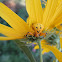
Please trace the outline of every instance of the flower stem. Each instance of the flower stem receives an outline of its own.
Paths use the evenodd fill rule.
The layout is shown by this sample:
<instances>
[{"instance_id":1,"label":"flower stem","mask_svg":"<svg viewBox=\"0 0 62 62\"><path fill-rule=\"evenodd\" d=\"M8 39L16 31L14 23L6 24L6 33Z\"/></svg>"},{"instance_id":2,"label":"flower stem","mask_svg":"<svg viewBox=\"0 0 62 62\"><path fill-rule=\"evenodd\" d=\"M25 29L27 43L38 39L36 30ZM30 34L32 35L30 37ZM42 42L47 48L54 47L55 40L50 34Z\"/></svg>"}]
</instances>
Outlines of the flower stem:
<instances>
[{"instance_id":1,"label":"flower stem","mask_svg":"<svg viewBox=\"0 0 62 62\"><path fill-rule=\"evenodd\" d=\"M56 60L55 58L54 62L58 62L57 58Z\"/></svg>"},{"instance_id":2,"label":"flower stem","mask_svg":"<svg viewBox=\"0 0 62 62\"><path fill-rule=\"evenodd\" d=\"M57 40L58 42L56 47L60 52L61 50L61 48L59 36ZM58 59L55 59L55 62L58 62Z\"/></svg>"},{"instance_id":3,"label":"flower stem","mask_svg":"<svg viewBox=\"0 0 62 62\"><path fill-rule=\"evenodd\" d=\"M39 48L40 58L40 62L43 62L42 53L41 42L42 41L38 41Z\"/></svg>"}]
</instances>

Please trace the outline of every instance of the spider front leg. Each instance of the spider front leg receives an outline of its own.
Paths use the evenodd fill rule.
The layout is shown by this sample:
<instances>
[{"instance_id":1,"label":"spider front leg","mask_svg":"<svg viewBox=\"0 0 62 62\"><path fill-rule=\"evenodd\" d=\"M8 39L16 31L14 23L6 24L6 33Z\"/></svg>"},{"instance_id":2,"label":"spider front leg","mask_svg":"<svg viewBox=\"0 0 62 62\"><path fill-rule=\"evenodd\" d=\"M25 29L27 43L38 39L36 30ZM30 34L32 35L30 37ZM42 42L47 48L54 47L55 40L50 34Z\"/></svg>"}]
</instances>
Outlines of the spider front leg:
<instances>
[{"instance_id":1,"label":"spider front leg","mask_svg":"<svg viewBox=\"0 0 62 62\"><path fill-rule=\"evenodd\" d=\"M31 36L29 35L34 36L33 33L29 32L24 36Z\"/></svg>"},{"instance_id":2,"label":"spider front leg","mask_svg":"<svg viewBox=\"0 0 62 62\"><path fill-rule=\"evenodd\" d=\"M40 36L44 36L45 38L46 34L47 33L42 33L44 32L40 33Z\"/></svg>"}]
</instances>

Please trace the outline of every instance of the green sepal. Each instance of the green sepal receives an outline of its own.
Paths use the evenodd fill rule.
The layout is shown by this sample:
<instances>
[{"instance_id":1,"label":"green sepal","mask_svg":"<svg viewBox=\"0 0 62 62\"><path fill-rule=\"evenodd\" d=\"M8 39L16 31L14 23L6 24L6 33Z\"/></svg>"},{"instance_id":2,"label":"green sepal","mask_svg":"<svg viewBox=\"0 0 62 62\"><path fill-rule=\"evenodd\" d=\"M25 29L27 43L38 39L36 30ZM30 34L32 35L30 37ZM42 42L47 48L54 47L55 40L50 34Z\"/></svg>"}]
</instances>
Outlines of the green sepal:
<instances>
[{"instance_id":1,"label":"green sepal","mask_svg":"<svg viewBox=\"0 0 62 62\"><path fill-rule=\"evenodd\" d=\"M58 28L54 27L54 30L59 31L60 31Z\"/></svg>"},{"instance_id":2,"label":"green sepal","mask_svg":"<svg viewBox=\"0 0 62 62\"><path fill-rule=\"evenodd\" d=\"M48 33L44 39L48 42L46 43L49 43L51 45L56 45L58 42L56 40L59 36L59 34L54 33L56 32L50 32L52 33Z\"/></svg>"}]
</instances>

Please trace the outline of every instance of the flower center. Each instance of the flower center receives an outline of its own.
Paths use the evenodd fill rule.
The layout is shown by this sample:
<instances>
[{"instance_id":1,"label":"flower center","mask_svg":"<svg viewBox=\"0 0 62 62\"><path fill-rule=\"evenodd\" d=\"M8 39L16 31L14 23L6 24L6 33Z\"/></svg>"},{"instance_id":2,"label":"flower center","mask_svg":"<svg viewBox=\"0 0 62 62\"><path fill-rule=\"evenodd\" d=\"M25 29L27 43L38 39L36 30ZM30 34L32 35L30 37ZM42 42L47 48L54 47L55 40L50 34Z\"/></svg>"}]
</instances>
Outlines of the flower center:
<instances>
[{"instance_id":1,"label":"flower center","mask_svg":"<svg viewBox=\"0 0 62 62\"><path fill-rule=\"evenodd\" d=\"M47 44L48 43L50 45L56 45L58 43L57 40L58 38L59 40L59 36L60 30L55 27L56 28L50 29L46 31L42 30L44 29L44 26L42 24L38 23L35 24L32 24L32 28L34 32L35 33L29 32L25 35L25 37L26 39L32 42L37 42L43 40L45 40ZM57 32L58 30L58 34Z\"/></svg>"},{"instance_id":2,"label":"flower center","mask_svg":"<svg viewBox=\"0 0 62 62\"><path fill-rule=\"evenodd\" d=\"M34 42L35 40L35 42L43 39L47 41L46 42L50 45L56 45L57 43L57 38L59 37L59 33L56 33L57 31L60 32L57 28L54 28L50 30L44 31L43 30L44 26L42 24L38 23L34 24L32 24L32 28L34 31L34 33L30 32L28 32L25 36L25 38L29 40L30 41Z\"/></svg>"}]
</instances>

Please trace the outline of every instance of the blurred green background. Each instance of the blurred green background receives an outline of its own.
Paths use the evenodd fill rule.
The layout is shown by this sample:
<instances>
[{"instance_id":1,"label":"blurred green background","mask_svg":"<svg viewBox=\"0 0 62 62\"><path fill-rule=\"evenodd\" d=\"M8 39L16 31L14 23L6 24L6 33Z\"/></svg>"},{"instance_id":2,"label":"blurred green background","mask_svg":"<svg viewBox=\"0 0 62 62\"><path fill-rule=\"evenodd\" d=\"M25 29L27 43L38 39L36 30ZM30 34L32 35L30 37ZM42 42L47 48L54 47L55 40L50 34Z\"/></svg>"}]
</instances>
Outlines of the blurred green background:
<instances>
[{"instance_id":1,"label":"blurred green background","mask_svg":"<svg viewBox=\"0 0 62 62\"><path fill-rule=\"evenodd\" d=\"M16 42L15 44L12 40L10 41L0 41L0 62L30 62L26 55L24 53L16 44ZM23 19L26 21L26 20L28 16L28 14L26 10L25 4L25 0L0 0L0 2L2 2L3 3L16 13ZM45 53L43 56L43 58L44 62L54 62L52 61L56 58L55 57L52 53L53 52L48 52L50 53ZM34 46L33 44L29 47L37 62L39 62L39 50L35 50L35 52L33 49L35 45ZM9 26L8 22L7 24L0 16L0 23L5 25ZM42 7L45 8L45 6L46 5L42 4ZM0 34L0 35L4 36L1 34Z\"/></svg>"}]
</instances>

